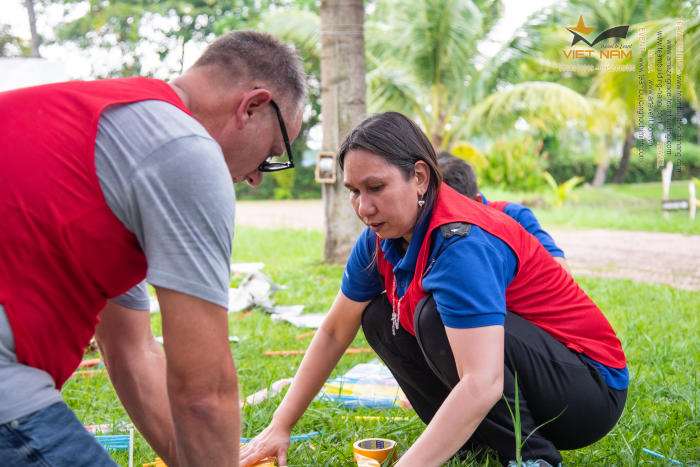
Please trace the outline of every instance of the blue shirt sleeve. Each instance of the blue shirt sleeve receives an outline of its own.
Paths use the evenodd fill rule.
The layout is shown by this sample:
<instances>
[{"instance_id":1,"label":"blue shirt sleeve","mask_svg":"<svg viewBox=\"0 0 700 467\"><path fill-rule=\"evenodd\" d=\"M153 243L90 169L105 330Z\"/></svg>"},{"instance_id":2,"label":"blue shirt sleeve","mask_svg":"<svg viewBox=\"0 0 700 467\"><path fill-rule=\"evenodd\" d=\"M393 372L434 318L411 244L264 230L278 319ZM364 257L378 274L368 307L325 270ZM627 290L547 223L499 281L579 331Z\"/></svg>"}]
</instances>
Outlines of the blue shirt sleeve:
<instances>
[{"instance_id":1,"label":"blue shirt sleeve","mask_svg":"<svg viewBox=\"0 0 700 467\"><path fill-rule=\"evenodd\" d=\"M385 290L383 278L379 273L375 254L376 244L376 234L367 227L359 236L350 254L342 277L341 290L346 297L357 302L364 302L370 300Z\"/></svg>"},{"instance_id":2,"label":"blue shirt sleeve","mask_svg":"<svg viewBox=\"0 0 700 467\"><path fill-rule=\"evenodd\" d=\"M433 238L430 262L432 266L423 280L423 289L433 294L438 310L445 326L453 328L470 328L504 324L506 312L505 290L515 276L517 268L517 258L513 251L501 240L473 225L468 236L444 238L440 229L436 229ZM435 254L442 249L441 254L432 262Z\"/></svg>"},{"instance_id":3,"label":"blue shirt sleeve","mask_svg":"<svg viewBox=\"0 0 700 467\"><path fill-rule=\"evenodd\" d=\"M514 219L530 233L535 236L545 249L550 253L552 257L565 257L564 253L556 244L551 236L542 228L534 214L530 209L522 205L515 203L508 203L504 209L504 213Z\"/></svg>"}]
</instances>

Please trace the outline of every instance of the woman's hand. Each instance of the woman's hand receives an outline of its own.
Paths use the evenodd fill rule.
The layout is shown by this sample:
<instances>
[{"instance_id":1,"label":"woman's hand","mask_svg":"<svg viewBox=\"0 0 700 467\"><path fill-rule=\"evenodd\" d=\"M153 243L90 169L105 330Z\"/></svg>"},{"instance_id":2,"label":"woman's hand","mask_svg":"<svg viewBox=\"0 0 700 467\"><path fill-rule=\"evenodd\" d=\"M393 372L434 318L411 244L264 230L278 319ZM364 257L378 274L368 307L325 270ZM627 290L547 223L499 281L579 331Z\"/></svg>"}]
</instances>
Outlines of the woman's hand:
<instances>
[{"instance_id":1,"label":"woman's hand","mask_svg":"<svg viewBox=\"0 0 700 467\"><path fill-rule=\"evenodd\" d=\"M287 453L290 443L291 427L283 427L273 421L270 425L266 428L257 436L248 443L242 446L240 450L240 466L243 467L253 465L264 458L273 456L277 457L277 466L287 466Z\"/></svg>"},{"instance_id":2,"label":"woman's hand","mask_svg":"<svg viewBox=\"0 0 700 467\"><path fill-rule=\"evenodd\" d=\"M246 467L267 456L277 456L279 466L286 466L286 456L290 441L291 430L319 391L337 363L354 338L361 324L362 313L369 302L354 302L339 292L329 312L314 337L305 355L290 387L282 402L276 411L269 426L249 443L241 448L240 458L241 466Z\"/></svg>"}]
</instances>

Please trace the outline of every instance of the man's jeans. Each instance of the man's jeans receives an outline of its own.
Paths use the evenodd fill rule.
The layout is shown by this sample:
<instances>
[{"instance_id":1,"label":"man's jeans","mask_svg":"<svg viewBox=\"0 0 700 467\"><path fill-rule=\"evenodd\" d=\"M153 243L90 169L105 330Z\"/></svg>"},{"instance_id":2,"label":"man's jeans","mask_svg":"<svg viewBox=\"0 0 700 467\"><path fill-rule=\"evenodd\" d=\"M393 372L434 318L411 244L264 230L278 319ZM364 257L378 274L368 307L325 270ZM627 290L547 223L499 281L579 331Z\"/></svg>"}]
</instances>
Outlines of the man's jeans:
<instances>
[{"instance_id":1,"label":"man's jeans","mask_svg":"<svg viewBox=\"0 0 700 467\"><path fill-rule=\"evenodd\" d=\"M117 465L92 434L87 431L82 424L64 402L58 402L48 407L16 420L0 425L0 462L3 466L32 467L93 466L97 467L106 466L113 467Z\"/></svg>"}]
</instances>

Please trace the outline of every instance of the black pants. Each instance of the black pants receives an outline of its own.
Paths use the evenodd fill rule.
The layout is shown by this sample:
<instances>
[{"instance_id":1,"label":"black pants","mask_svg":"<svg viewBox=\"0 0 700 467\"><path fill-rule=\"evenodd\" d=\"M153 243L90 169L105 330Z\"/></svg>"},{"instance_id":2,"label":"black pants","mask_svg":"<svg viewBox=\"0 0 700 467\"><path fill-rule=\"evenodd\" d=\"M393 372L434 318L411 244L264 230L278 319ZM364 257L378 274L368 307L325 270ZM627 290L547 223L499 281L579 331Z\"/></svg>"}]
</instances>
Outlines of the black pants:
<instances>
[{"instance_id":1,"label":"black pants","mask_svg":"<svg viewBox=\"0 0 700 467\"><path fill-rule=\"evenodd\" d=\"M529 436L522 449L522 459L543 459L555 465L563 460L558 449L575 449L592 444L610 431L621 415L626 401L627 391L608 388L597 369L578 354L570 350L537 326L512 313L507 313L505 324L504 396L515 412L515 374L517 373L522 440ZM362 316L362 327L369 344L387 365L423 422L428 424L459 378L444 327L432 296L425 297L418 305L414 318L416 337L401 328L393 336L391 330L391 306L384 293L368 304ZM503 397L491 410L462 449L491 448L495 450L504 465L515 458L515 439L513 421ZM552 419L532 433L536 427Z\"/></svg>"}]
</instances>

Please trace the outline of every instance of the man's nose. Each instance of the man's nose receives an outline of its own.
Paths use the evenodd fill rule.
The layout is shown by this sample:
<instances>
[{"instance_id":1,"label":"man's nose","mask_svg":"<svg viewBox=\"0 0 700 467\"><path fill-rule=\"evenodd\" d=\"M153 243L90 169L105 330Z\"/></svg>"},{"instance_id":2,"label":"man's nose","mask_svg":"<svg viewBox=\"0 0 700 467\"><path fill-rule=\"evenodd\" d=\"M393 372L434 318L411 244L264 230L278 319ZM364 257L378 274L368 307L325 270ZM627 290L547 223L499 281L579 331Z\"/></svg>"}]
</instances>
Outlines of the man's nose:
<instances>
[{"instance_id":1,"label":"man's nose","mask_svg":"<svg viewBox=\"0 0 700 467\"><path fill-rule=\"evenodd\" d=\"M249 185L254 187L258 186L262 182L263 174L257 170L255 170L245 176L245 180Z\"/></svg>"}]
</instances>

